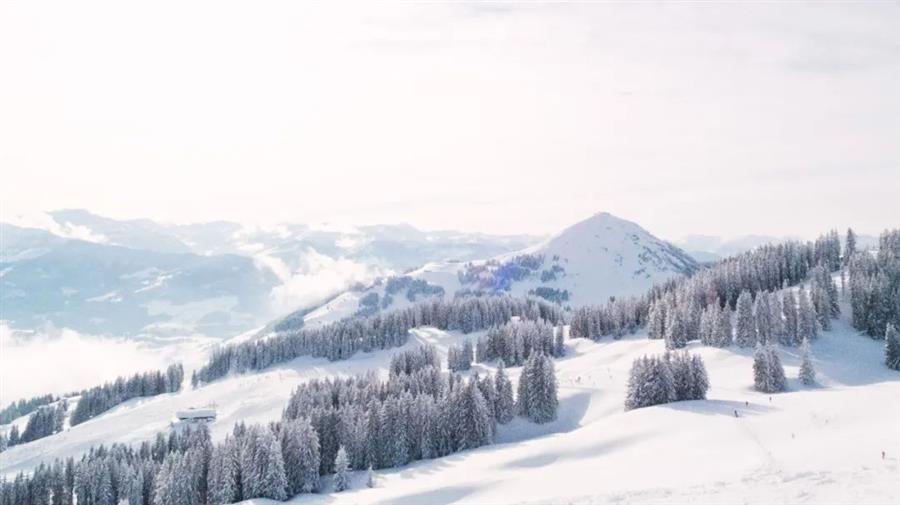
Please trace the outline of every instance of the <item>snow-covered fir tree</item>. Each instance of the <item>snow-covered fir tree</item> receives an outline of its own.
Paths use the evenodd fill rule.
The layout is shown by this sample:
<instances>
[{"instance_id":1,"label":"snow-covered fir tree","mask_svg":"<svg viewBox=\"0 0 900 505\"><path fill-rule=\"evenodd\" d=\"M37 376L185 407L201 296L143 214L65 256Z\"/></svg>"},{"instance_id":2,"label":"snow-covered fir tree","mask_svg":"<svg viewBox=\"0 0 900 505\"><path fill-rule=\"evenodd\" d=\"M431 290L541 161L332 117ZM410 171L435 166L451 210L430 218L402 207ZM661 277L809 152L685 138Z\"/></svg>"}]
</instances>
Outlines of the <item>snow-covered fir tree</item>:
<instances>
[{"instance_id":1,"label":"snow-covered fir tree","mask_svg":"<svg viewBox=\"0 0 900 505\"><path fill-rule=\"evenodd\" d=\"M349 478L349 459L346 451L344 447L340 446L337 452L334 463L335 472L334 479L334 491L339 492L349 489L350 485Z\"/></svg>"},{"instance_id":2,"label":"snow-covered fir tree","mask_svg":"<svg viewBox=\"0 0 900 505\"><path fill-rule=\"evenodd\" d=\"M798 317L797 300L792 290L785 290L782 299L782 306L784 322L784 330L779 341L782 345L793 346L799 343L799 324Z\"/></svg>"},{"instance_id":3,"label":"snow-covered fir tree","mask_svg":"<svg viewBox=\"0 0 900 505\"><path fill-rule=\"evenodd\" d=\"M804 338L802 342L800 350L801 352L801 364L798 377L802 384L807 385L815 384L815 379L816 373L812 363L810 343L808 338Z\"/></svg>"},{"instance_id":4,"label":"snow-covered fir tree","mask_svg":"<svg viewBox=\"0 0 900 505\"><path fill-rule=\"evenodd\" d=\"M856 234L852 229L848 227L845 238L844 249L842 258L842 262L845 266L849 263L851 258L856 254L857 242Z\"/></svg>"},{"instance_id":5,"label":"snow-covered fir tree","mask_svg":"<svg viewBox=\"0 0 900 505\"><path fill-rule=\"evenodd\" d=\"M887 325L891 323L895 328L900 327L900 229L886 231L880 235L877 254L873 256L867 252L859 252L851 258L848 266L851 315L851 320L854 327L877 339L884 338Z\"/></svg>"},{"instance_id":6,"label":"snow-covered fir tree","mask_svg":"<svg viewBox=\"0 0 900 505\"><path fill-rule=\"evenodd\" d=\"M282 425L280 435L281 447L289 496L293 496L298 494L311 492L318 487L320 463L318 437L314 429L308 420L304 418L285 421Z\"/></svg>"},{"instance_id":7,"label":"snow-covered fir tree","mask_svg":"<svg viewBox=\"0 0 900 505\"><path fill-rule=\"evenodd\" d=\"M209 488L208 497L208 505L223 505L236 502L239 498L238 480L239 476L236 457L236 451L233 439L227 437L225 442L216 446L213 450L210 461L207 479Z\"/></svg>"},{"instance_id":8,"label":"snow-covered fir tree","mask_svg":"<svg viewBox=\"0 0 900 505\"><path fill-rule=\"evenodd\" d=\"M749 291L743 290L737 300L736 309L735 338L735 343L740 347L752 347L756 342L755 328L756 326L753 311L753 304L752 297Z\"/></svg>"},{"instance_id":9,"label":"snow-covered fir tree","mask_svg":"<svg viewBox=\"0 0 900 505\"><path fill-rule=\"evenodd\" d=\"M688 328L689 324L687 312L687 308L681 309L675 307L667 311L665 339L666 349L672 350L682 348L686 346L688 339L689 330Z\"/></svg>"},{"instance_id":10,"label":"snow-covered fir tree","mask_svg":"<svg viewBox=\"0 0 900 505\"><path fill-rule=\"evenodd\" d=\"M650 339L663 339L665 336L666 309L664 300L658 300L651 305L651 306L648 318L648 334Z\"/></svg>"},{"instance_id":11,"label":"snow-covered fir tree","mask_svg":"<svg viewBox=\"0 0 900 505\"><path fill-rule=\"evenodd\" d=\"M731 345L733 337L732 336L731 311L727 305L718 309L718 315L715 322L713 341L716 347L726 347Z\"/></svg>"},{"instance_id":12,"label":"snow-covered fir tree","mask_svg":"<svg viewBox=\"0 0 900 505\"><path fill-rule=\"evenodd\" d=\"M799 305L798 308L798 327L797 338L791 345L797 345L804 339L814 340L817 336L817 317L814 309L810 301L807 291L801 287L798 294Z\"/></svg>"},{"instance_id":13,"label":"snow-covered fir tree","mask_svg":"<svg viewBox=\"0 0 900 505\"><path fill-rule=\"evenodd\" d=\"M462 390L456 391L455 414L459 420L458 425L460 440L459 446L460 450L475 448L490 443L493 430L492 425L493 421L490 412L478 386L477 379L471 379Z\"/></svg>"},{"instance_id":14,"label":"snow-covered fir tree","mask_svg":"<svg viewBox=\"0 0 900 505\"><path fill-rule=\"evenodd\" d=\"M517 407L519 414L537 423L545 423L555 420L558 404L556 379L552 359L546 355L542 353L532 355L526 362L519 379L519 383L517 399Z\"/></svg>"},{"instance_id":15,"label":"snow-covered fir tree","mask_svg":"<svg viewBox=\"0 0 900 505\"><path fill-rule=\"evenodd\" d=\"M885 333L885 363L888 368L895 370L900 370L900 336L896 327L889 323Z\"/></svg>"},{"instance_id":16,"label":"snow-covered fir tree","mask_svg":"<svg viewBox=\"0 0 900 505\"><path fill-rule=\"evenodd\" d=\"M564 356L565 352L565 327L561 322L557 327L555 333L555 340L554 351L553 355L556 357L560 357Z\"/></svg>"},{"instance_id":17,"label":"snow-covered fir tree","mask_svg":"<svg viewBox=\"0 0 900 505\"><path fill-rule=\"evenodd\" d=\"M764 344L768 343L772 337L772 318L770 293L766 291L759 291L756 297L753 310L755 323L756 337L756 342Z\"/></svg>"},{"instance_id":18,"label":"snow-covered fir tree","mask_svg":"<svg viewBox=\"0 0 900 505\"><path fill-rule=\"evenodd\" d=\"M498 364L495 381L496 393L495 407L494 408L497 422L501 424L505 424L512 420L515 414L515 404L513 396L513 386L506 374L502 358Z\"/></svg>"},{"instance_id":19,"label":"snow-covered fir tree","mask_svg":"<svg viewBox=\"0 0 900 505\"><path fill-rule=\"evenodd\" d=\"M786 380L783 367L773 345L769 344L764 346L758 343L754 355L753 371L754 379L754 386L758 391L770 393L783 391L786 385Z\"/></svg>"},{"instance_id":20,"label":"snow-covered fir tree","mask_svg":"<svg viewBox=\"0 0 900 505\"><path fill-rule=\"evenodd\" d=\"M650 357L645 356L635 360L632 366L627 387L625 409L629 410L676 401L676 395L674 379L671 369L665 359L654 356Z\"/></svg>"}]
</instances>

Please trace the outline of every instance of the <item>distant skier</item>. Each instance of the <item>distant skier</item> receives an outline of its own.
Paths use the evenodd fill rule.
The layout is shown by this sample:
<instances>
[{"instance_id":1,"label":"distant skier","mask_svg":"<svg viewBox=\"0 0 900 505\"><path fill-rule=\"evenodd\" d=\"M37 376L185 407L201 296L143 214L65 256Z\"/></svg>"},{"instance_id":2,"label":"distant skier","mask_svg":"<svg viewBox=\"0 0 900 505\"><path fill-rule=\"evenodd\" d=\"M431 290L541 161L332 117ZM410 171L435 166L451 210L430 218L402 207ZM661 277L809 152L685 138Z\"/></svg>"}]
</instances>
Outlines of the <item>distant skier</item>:
<instances>
[{"instance_id":1,"label":"distant skier","mask_svg":"<svg viewBox=\"0 0 900 505\"><path fill-rule=\"evenodd\" d=\"M886 455L885 452L886 451L881 451L882 459L884 460Z\"/></svg>"},{"instance_id":2,"label":"distant skier","mask_svg":"<svg viewBox=\"0 0 900 505\"><path fill-rule=\"evenodd\" d=\"M737 418L738 416L739 418L737 410L735 408L734 412L734 416Z\"/></svg>"}]
</instances>

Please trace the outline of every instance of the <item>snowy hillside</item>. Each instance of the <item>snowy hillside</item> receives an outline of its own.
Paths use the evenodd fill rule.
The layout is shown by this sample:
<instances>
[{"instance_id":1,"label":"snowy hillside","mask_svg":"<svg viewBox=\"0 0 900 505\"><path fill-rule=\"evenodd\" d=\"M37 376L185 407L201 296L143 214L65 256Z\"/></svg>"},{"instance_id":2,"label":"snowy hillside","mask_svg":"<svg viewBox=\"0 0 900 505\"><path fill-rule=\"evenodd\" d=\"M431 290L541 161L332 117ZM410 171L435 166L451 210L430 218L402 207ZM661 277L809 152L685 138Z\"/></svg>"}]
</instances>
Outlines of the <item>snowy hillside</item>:
<instances>
[{"instance_id":1,"label":"snowy hillside","mask_svg":"<svg viewBox=\"0 0 900 505\"><path fill-rule=\"evenodd\" d=\"M690 500L725 502L743 501L805 503L889 503L897 500L896 482L900 476L900 412L895 405L900 393L900 375L882 366L882 344L858 333L842 318L812 345L819 386L805 388L795 379L800 361L795 349L780 349L789 379L789 392L769 396L752 390L751 350L720 349L690 345L689 350L704 356L711 384L707 400L675 403L624 412L623 403L629 369L634 357L663 351L663 342L641 334L616 341L568 340L567 356L556 361L561 395L558 421L539 426L520 419L501 427L494 445L380 472L377 488L366 489L363 475L356 475L351 492L327 494L299 496L296 503L447 503L457 501L480 503L542 502L546 503L663 502ZM168 427L176 410L214 404L220 416L212 426L213 439L222 439L235 421L260 422L278 419L293 387L314 377L343 376L378 369L384 376L391 351L358 354L349 361L330 362L305 357L257 374L231 377L194 390L131 401L60 434L9 449L0 459L0 475L28 469L48 458L80 454L93 444L147 440ZM445 359L447 347L463 338L457 334L422 327L405 347L434 342ZM511 367L510 374L515 382L520 369ZM268 500L253 500L247 503L270 504ZM473 372L488 368L475 365Z\"/></svg>"},{"instance_id":2,"label":"snowy hillside","mask_svg":"<svg viewBox=\"0 0 900 505\"><path fill-rule=\"evenodd\" d=\"M620 297L645 293L650 286L675 276L688 275L698 268L696 261L678 248L655 237L635 223L618 218L608 213L599 213L566 229L549 239L534 246L488 259L466 263L454 262L438 262L430 263L397 279L383 279L364 290L348 291L310 312L288 316L295 321L301 317L306 324L318 324L330 322L359 313L370 313L389 308L397 308L429 296L452 296L468 292L492 293L505 292L518 296L535 295L568 306L603 303L613 296Z\"/></svg>"},{"instance_id":3,"label":"snowy hillside","mask_svg":"<svg viewBox=\"0 0 900 505\"><path fill-rule=\"evenodd\" d=\"M576 306L602 302L611 296L621 297L645 293L651 285L675 276L688 275L697 269L697 263L691 257L676 247L655 237L637 224L603 212L595 215L570 227L543 243L518 253L513 253L497 258L502 261L523 255L543 258L539 273L532 274L522 282L514 282L512 292L524 293L544 287L570 293L567 303Z\"/></svg>"}]
</instances>

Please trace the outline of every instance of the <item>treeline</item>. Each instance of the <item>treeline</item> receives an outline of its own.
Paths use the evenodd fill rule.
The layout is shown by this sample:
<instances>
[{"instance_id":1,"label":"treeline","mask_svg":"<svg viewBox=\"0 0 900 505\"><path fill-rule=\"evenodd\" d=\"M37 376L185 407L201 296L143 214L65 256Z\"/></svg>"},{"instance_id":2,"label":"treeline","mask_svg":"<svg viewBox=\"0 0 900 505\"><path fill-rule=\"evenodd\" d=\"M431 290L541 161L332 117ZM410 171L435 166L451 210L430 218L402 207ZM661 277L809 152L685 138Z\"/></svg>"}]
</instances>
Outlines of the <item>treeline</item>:
<instances>
[{"instance_id":1,"label":"treeline","mask_svg":"<svg viewBox=\"0 0 900 505\"><path fill-rule=\"evenodd\" d=\"M512 321L500 326L491 328L486 334L478 339L475 347L476 361L481 362L500 360L507 364L520 367L533 353L542 353L556 357L562 356L564 351L563 342L563 327L561 323L554 333L554 326L546 321Z\"/></svg>"},{"instance_id":2,"label":"treeline","mask_svg":"<svg viewBox=\"0 0 900 505\"><path fill-rule=\"evenodd\" d=\"M518 413L537 422L547 422L557 417L556 379L551 358L537 352L530 356L520 378L518 401L513 398L512 385L501 365L496 374L464 379L456 374L442 374L434 348L421 348L392 357L390 377L382 382L374 373L343 379L314 380L295 389L280 421L266 425L236 424L231 435L218 444L212 443L206 426L180 428L134 448L122 444L94 447L77 462L72 458L37 467L30 476L20 472L11 482L0 478L0 505L113 505L121 503L132 505L217 505L255 498L281 499L320 489L322 475L334 473L334 490L340 491L349 487L348 471L367 468L371 469L399 466L418 459L433 458L490 443L498 424L506 424Z\"/></svg>"},{"instance_id":3,"label":"treeline","mask_svg":"<svg viewBox=\"0 0 900 505\"><path fill-rule=\"evenodd\" d=\"M259 370L303 356L323 357L333 360L346 359L360 351L364 352L401 346L407 342L409 329L424 326L432 326L444 330L455 330L467 333L502 324L514 316L530 320L546 320L554 322L562 321L562 312L560 308L542 300L504 296L460 297L452 300L428 300L407 308L363 318L351 318L313 329L304 329L280 334L264 340L250 341L215 349L206 364L195 372L192 378L193 385L212 382L232 372L240 373L250 370Z\"/></svg>"},{"instance_id":4,"label":"treeline","mask_svg":"<svg viewBox=\"0 0 900 505\"><path fill-rule=\"evenodd\" d=\"M813 282L813 298L820 301L826 300L833 311L837 306L837 291L828 274L841 266L841 244L837 233L832 231L813 242L804 243L793 241L775 245L766 245L722 261L689 277L673 279L652 288L642 297L613 300L604 305L584 307L575 310L571 322L571 336L595 339L610 335L616 337L634 332L637 328L647 325L652 338L664 338L667 333L673 334L673 348L681 347L684 342L699 338L702 313L711 305L734 311L742 294L747 293L752 303L759 292L774 292L784 287L795 285L807 279ZM724 316L722 322L720 335L724 335ZM821 267L813 276L809 274L817 267Z\"/></svg>"},{"instance_id":5,"label":"treeline","mask_svg":"<svg viewBox=\"0 0 900 505\"><path fill-rule=\"evenodd\" d=\"M683 352L667 352L661 356L644 356L634 360L629 376L624 409L630 410L677 401L705 399L709 384L708 374L701 357Z\"/></svg>"},{"instance_id":6,"label":"treeline","mask_svg":"<svg viewBox=\"0 0 900 505\"><path fill-rule=\"evenodd\" d=\"M70 425L75 426L113 408L123 402L133 398L178 391L184 379L183 366L179 363L168 367L166 371L149 371L129 377L119 377L114 381L69 395L80 397L70 418ZM62 431L68 409L68 399L54 400L51 394L12 404L6 409L10 412L31 412L25 428L20 434L17 426L13 426L7 434L0 434L0 452L12 446L37 440ZM48 400L58 402L55 406L42 403Z\"/></svg>"},{"instance_id":7,"label":"treeline","mask_svg":"<svg viewBox=\"0 0 900 505\"><path fill-rule=\"evenodd\" d=\"M119 377L114 381L83 391L71 417L70 424L74 426L90 419L128 400L139 397L153 396L180 390L184 377L183 365L179 363L169 366L165 372L159 371L150 371L128 377Z\"/></svg>"},{"instance_id":8,"label":"treeline","mask_svg":"<svg viewBox=\"0 0 900 505\"><path fill-rule=\"evenodd\" d=\"M850 303L852 310L852 323L855 328L877 339L884 339L889 324L900 329L900 228L882 233L879 240L879 248L877 254L873 255L867 251L857 252L851 256L848 267L850 294ZM848 244L853 236L852 230L848 230Z\"/></svg>"},{"instance_id":9,"label":"treeline","mask_svg":"<svg viewBox=\"0 0 900 505\"><path fill-rule=\"evenodd\" d=\"M13 425L7 434L0 433L0 452L12 446L33 441L62 431L68 406L68 402L64 399L58 401L57 405L46 405L38 407L29 417L24 430L20 433L17 425Z\"/></svg>"},{"instance_id":10,"label":"treeline","mask_svg":"<svg viewBox=\"0 0 900 505\"><path fill-rule=\"evenodd\" d=\"M28 414L35 411L40 407L55 402L58 398L50 394L48 394L27 399L21 399L16 402L12 402L6 407L0 411L0 424L7 424L17 418Z\"/></svg>"}]
</instances>

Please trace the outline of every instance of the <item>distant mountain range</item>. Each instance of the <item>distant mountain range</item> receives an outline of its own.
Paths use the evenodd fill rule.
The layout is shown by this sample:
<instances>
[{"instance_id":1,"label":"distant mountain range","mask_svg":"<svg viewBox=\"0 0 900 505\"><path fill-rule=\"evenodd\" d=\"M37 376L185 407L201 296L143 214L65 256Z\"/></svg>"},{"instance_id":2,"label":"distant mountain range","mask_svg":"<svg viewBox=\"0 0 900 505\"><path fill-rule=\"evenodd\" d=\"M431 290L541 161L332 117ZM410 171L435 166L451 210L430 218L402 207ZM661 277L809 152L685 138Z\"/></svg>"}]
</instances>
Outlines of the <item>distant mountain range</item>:
<instances>
[{"instance_id":1,"label":"distant mountain range","mask_svg":"<svg viewBox=\"0 0 900 505\"><path fill-rule=\"evenodd\" d=\"M316 304L358 283L367 284L378 276L398 274L429 262L448 260L469 261L519 249L540 240L529 236L497 236L446 231L426 232L407 225L389 225L348 228L286 224L268 228L256 228L225 221L185 225L162 224L149 220L114 220L82 210L50 211L48 223L43 229L0 223L0 302L3 308L1 319L14 328L35 328L49 323L89 333L124 335L180 335L194 333L224 337L247 331L297 307Z\"/></svg>"}]
</instances>

